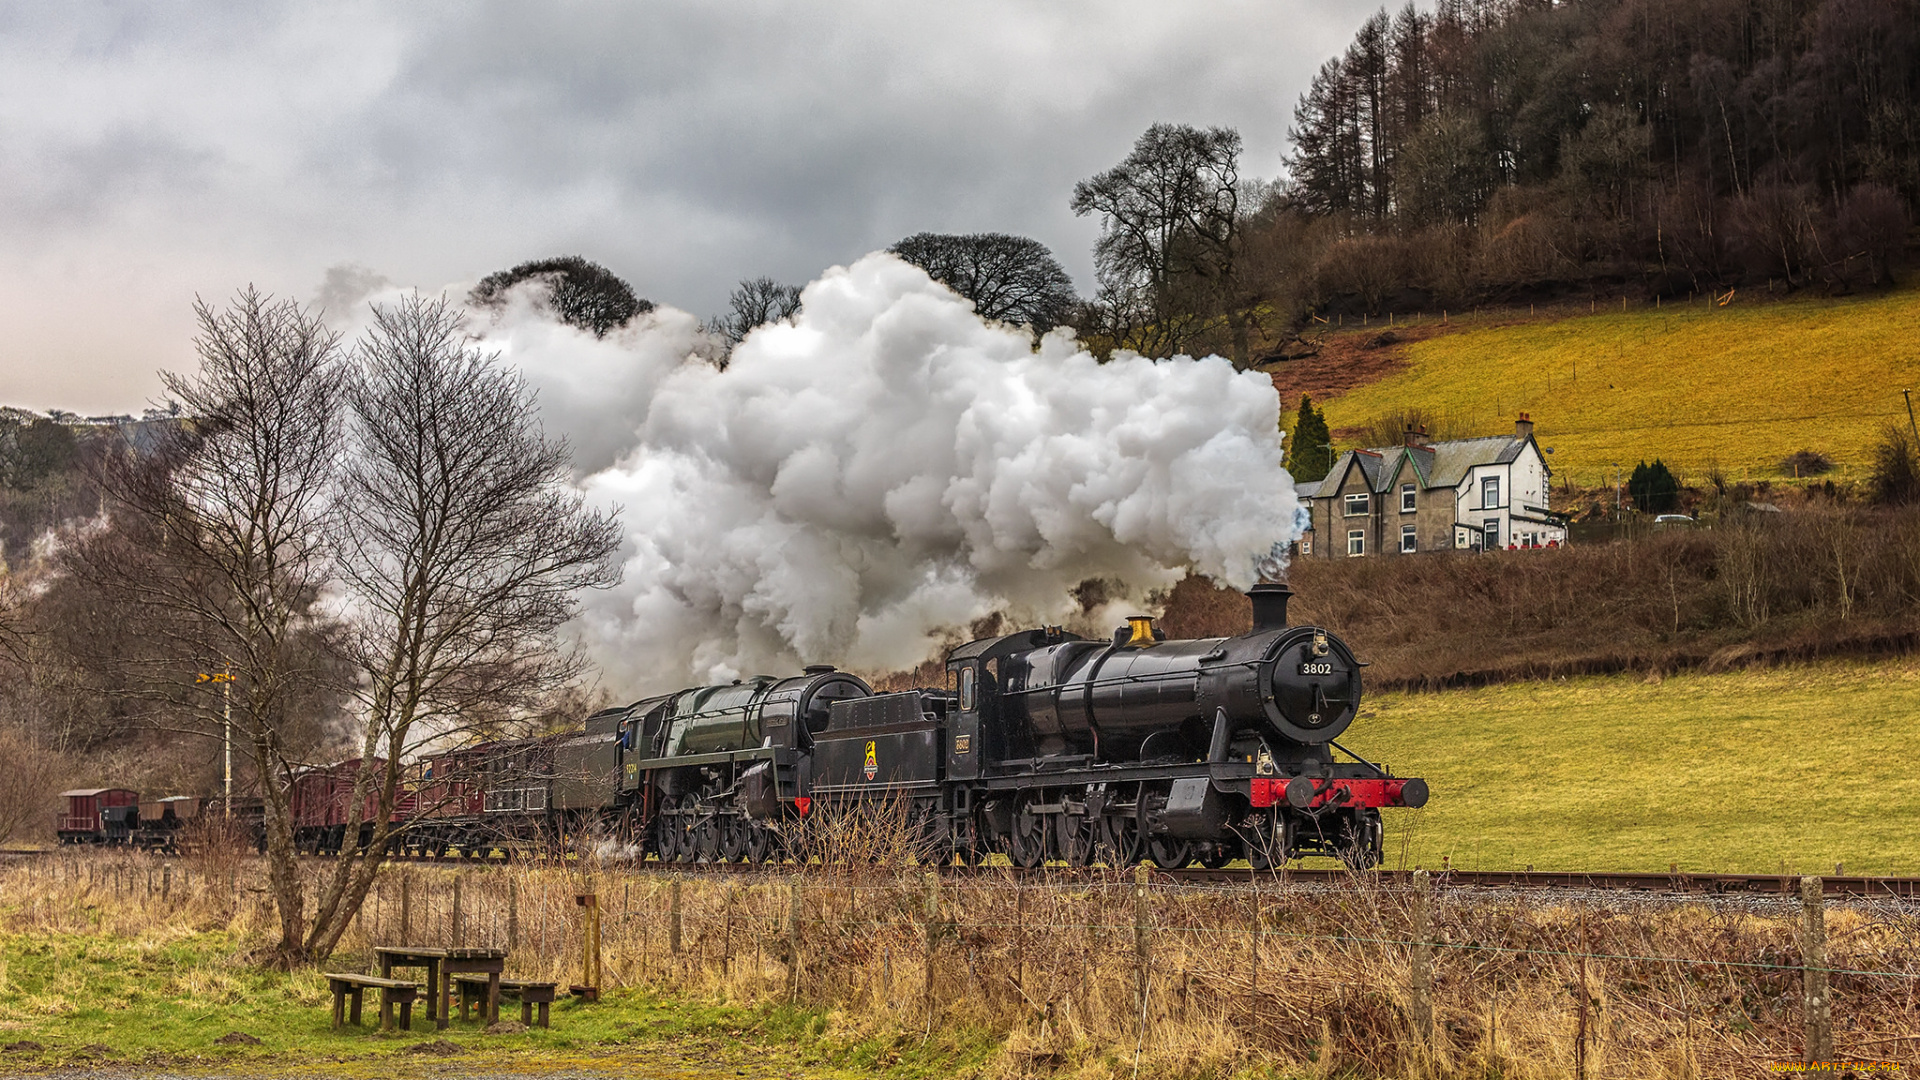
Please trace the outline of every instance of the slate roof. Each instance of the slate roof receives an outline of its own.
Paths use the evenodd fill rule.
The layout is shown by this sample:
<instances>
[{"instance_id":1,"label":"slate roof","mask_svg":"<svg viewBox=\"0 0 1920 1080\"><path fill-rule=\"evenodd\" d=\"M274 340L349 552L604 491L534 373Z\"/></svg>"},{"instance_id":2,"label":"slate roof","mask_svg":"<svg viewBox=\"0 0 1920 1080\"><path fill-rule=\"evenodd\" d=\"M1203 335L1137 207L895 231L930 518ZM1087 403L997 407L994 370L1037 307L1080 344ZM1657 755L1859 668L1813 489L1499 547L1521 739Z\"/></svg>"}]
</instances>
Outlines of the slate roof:
<instances>
[{"instance_id":1,"label":"slate roof","mask_svg":"<svg viewBox=\"0 0 1920 1080\"><path fill-rule=\"evenodd\" d=\"M1530 441L1510 435L1501 435L1468 439L1443 441L1416 447L1391 447L1345 452L1336 460L1324 480L1311 482L1296 482L1296 490L1300 497L1322 497L1321 487L1344 476L1351 460L1356 457L1370 491L1385 492L1397 476L1404 458L1410 458L1425 488L1455 488L1475 466L1512 463Z\"/></svg>"}]
</instances>

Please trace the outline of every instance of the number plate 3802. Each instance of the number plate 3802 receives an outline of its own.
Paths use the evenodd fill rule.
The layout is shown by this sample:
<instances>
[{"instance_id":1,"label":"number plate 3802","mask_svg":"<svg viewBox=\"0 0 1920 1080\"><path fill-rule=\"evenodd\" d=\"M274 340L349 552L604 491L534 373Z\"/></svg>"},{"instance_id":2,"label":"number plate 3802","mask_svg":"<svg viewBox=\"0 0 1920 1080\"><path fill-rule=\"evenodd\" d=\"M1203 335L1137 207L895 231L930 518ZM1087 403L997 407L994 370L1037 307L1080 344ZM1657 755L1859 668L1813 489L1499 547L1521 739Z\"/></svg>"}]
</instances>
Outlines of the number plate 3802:
<instances>
[{"instance_id":1,"label":"number plate 3802","mask_svg":"<svg viewBox=\"0 0 1920 1080\"><path fill-rule=\"evenodd\" d=\"M1303 676L1330 676L1334 674L1334 665L1329 662L1304 662L1299 665L1299 674Z\"/></svg>"}]
</instances>

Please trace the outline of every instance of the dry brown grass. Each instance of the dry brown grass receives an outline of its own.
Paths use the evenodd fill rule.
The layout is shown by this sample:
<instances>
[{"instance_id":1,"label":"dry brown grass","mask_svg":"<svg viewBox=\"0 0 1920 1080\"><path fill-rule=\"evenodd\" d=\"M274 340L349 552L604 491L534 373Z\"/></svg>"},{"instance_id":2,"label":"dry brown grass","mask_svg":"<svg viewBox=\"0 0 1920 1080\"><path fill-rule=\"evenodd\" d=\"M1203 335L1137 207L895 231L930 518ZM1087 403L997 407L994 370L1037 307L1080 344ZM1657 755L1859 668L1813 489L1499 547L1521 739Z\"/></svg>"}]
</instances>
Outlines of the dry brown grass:
<instances>
[{"instance_id":1,"label":"dry brown grass","mask_svg":"<svg viewBox=\"0 0 1920 1080\"><path fill-rule=\"evenodd\" d=\"M1872 656L1912 652L1920 641L1920 511L1815 506L1798 512L1727 517L1716 528L1660 533L1625 542L1483 555L1435 553L1411 557L1296 561L1291 570L1294 620L1334 628L1374 665L1366 672L1370 688L1432 688L1624 671L1664 672L1844 656ZM1245 598L1190 578L1171 592L1163 625L1171 637L1243 633L1251 618Z\"/></svg>"},{"instance_id":2,"label":"dry brown grass","mask_svg":"<svg viewBox=\"0 0 1920 1080\"><path fill-rule=\"evenodd\" d=\"M918 1040L935 1028L987 1030L1004 1047L986 1070L993 1076L1129 1076L1137 1074L1557 1078L1573 1075L1584 977L1589 1077L1744 1076L1800 1053L1797 905L1765 901L1568 900L1441 890L1432 907L1434 1040L1424 1045L1411 1026L1412 893L1363 876L1331 889L1286 884L1271 877L1232 887L1145 886L1122 874L1017 880L1004 872L935 880L900 856L854 866L748 874L679 874L679 951L674 950L674 873L584 861L567 866L407 866L388 869L333 967L364 963L368 942L511 947L510 974L575 982L580 976L580 892L600 898L605 983L698 999L748 1004L797 998L831 1014L830 1038ZM127 855L14 863L0 870L0 898L14 933L77 932L155 940L221 927L269 941L273 923L245 867L234 884L177 869L163 898L161 861ZM1894 905L1832 907L1827 920L1837 1048L1846 1056L1920 1063L1920 960L1912 912ZM211 970L193 992L217 998L229 990ZM1146 943L1146 1008L1136 996L1140 940ZM401 889L409 895L409 932L399 927ZM451 906L457 879L462 908L457 930Z\"/></svg>"}]
</instances>

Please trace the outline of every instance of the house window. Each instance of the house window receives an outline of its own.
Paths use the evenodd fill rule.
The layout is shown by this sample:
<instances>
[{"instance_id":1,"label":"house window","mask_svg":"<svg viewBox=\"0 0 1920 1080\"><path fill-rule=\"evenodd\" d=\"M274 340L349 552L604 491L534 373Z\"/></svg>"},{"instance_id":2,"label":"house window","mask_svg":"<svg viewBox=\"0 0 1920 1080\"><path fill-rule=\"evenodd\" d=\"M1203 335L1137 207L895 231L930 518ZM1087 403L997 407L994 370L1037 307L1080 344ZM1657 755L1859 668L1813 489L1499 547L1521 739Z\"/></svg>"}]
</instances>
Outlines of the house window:
<instances>
[{"instance_id":1,"label":"house window","mask_svg":"<svg viewBox=\"0 0 1920 1080\"><path fill-rule=\"evenodd\" d=\"M1483 509L1495 509L1500 505L1500 482L1498 476L1490 476L1482 479L1481 489Z\"/></svg>"},{"instance_id":2,"label":"house window","mask_svg":"<svg viewBox=\"0 0 1920 1080\"><path fill-rule=\"evenodd\" d=\"M1500 548L1500 533L1499 520L1495 518L1490 518L1483 523L1484 535L1483 546L1485 550L1496 550Z\"/></svg>"},{"instance_id":3,"label":"house window","mask_svg":"<svg viewBox=\"0 0 1920 1080\"><path fill-rule=\"evenodd\" d=\"M1364 532L1360 530L1352 530L1348 532L1347 547L1347 555L1352 556L1364 556Z\"/></svg>"},{"instance_id":4,"label":"house window","mask_svg":"<svg viewBox=\"0 0 1920 1080\"><path fill-rule=\"evenodd\" d=\"M1301 555L1313 555L1313 532L1310 530L1303 533L1299 542Z\"/></svg>"},{"instance_id":5,"label":"house window","mask_svg":"<svg viewBox=\"0 0 1920 1080\"><path fill-rule=\"evenodd\" d=\"M1410 524L1402 526L1400 541L1400 550L1403 554L1417 551L1416 527Z\"/></svg>"},{"instance_id":6,"label":"house window","mask_svg":"<svg viewBox=\"0 0 1920 1080\"><path fill-rule=\"evenodd\" d=\"M1416 510L1417 493L1415 484L1404 484L1401 488L1401 513L1410 513Z\"/></svg>"},{"instance_id":7,"label":"house window","mask_svg":"<svg viewBox=\"0 0 1920 1080\"><path fill-rule=\"evenodd\" d=\"M1351 517L1358 516L1366 516L1369 512L1369 494L1365 492L1350 493L1345 496L1345 516Z\"/></svg>"}]
</instances>

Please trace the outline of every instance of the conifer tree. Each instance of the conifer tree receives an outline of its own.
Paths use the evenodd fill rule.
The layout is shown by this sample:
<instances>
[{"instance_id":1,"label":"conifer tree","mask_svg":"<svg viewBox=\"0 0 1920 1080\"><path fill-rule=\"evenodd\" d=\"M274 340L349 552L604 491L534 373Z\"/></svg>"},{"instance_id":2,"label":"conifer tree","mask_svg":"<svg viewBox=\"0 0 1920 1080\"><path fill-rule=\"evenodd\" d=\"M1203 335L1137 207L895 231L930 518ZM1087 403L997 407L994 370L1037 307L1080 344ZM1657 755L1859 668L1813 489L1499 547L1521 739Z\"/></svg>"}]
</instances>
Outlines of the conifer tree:
<instances>
[{"instance_id":1,"label":"conifer tree","mask_svg":"<svg viewBox=\"0 0 1920 1080\"><path fill-rule=\"evenodd\" d=\"M1289 471L1296 481L1316 481L1325 477L1333 462L1330 434L1323 414L1313 406L1310 397L1303 395L1298 410L1293 432L1287 444L1287 459Z\"/></svg>"}]
</instances>

